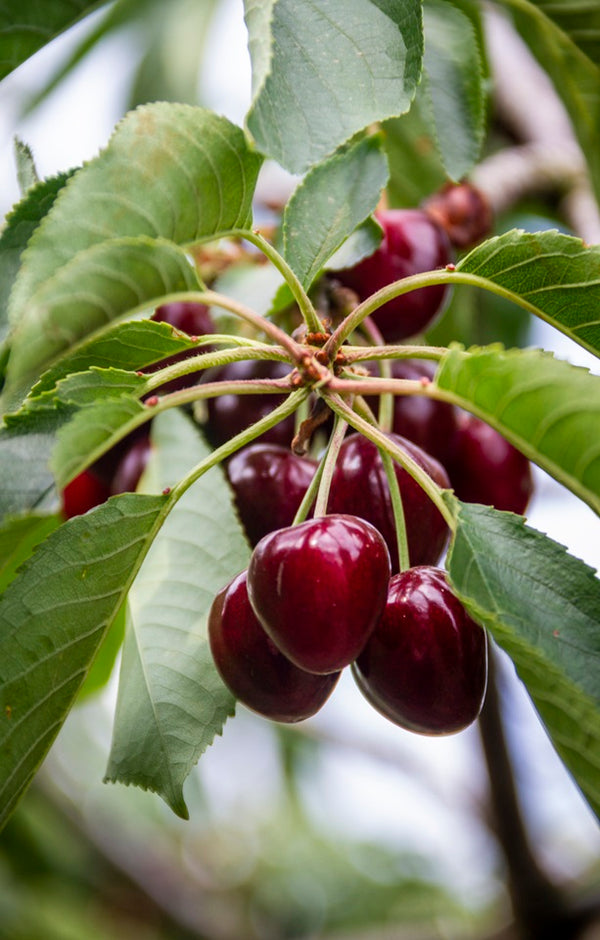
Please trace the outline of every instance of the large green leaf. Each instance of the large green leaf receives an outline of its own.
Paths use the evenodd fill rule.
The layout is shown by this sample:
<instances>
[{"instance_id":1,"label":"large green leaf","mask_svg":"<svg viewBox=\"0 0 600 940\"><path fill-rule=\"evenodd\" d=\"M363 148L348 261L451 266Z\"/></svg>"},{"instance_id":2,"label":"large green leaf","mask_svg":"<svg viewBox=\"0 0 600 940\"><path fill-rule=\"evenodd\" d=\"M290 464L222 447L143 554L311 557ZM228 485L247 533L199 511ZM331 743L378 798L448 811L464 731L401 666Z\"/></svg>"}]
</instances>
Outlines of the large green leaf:
<instances>
[{"instance_id":1,"label":"large green leaf","mask_svg":"<svg viewBox=\"0 0 600 940\"><path fill-rule=\"evenodd\" d=\"M11 316L18 317L28 306L37 289L81 251L113 238L146 236L152 239L163 238L183 246L231 229L246 228L251 224L251 205L256 179L262 158L251 149L243 131L224 118L204 109L178 104L156 103L141 107L127 115L118 125L105 150L78 171L61 192L50 212L31 237L11 298Z\"/></svg>"},{"instance_id":2,"label":"large green leaf","mask_svg":"<svg viewBox=\"0 0 600 940\"><path fill-rule=\"evenodd\" d=\"M561 6L547 2L531 2L527 0L495 0L501 5L508 8L521 35L543 68L549 75L570 116L575 132L587 161L597 198L600 199L600 70L597 65L597 58L593 62L576 43L582 43L581 23L584 22L583 34L587 39L584 50L597 52L598 42L597 24L598 6L577 0L561 5L565 15L560 15ZM578 26L570 11L577 11ZM565 33L561 27L568 28Z\"/></svg>"},{"instance_id":3,"label":"large green leaf","mask_svg":"<svg viewBox=\"0 0 600 940\"><path fill-rule=\"evenodd\" d=\"M102 5L103 0L46 0L42 3L37 0L5 0L0 7L0 79L6 75L61 32L65 30L87 13Z\"/></svg>"},{"instance_id":4,"label":"large green leaf","mask_svg":"<svg viewBox=\"0 0 600 940\"><path fill-rule=\"evenodd\" d=\"M8 520L0 530L0 595L16 575L19 568L31 555L35 547L47 537L60 523L60 517L53 515L28 515Z\"/></svg>"},{"instance_id":5,"label":"large green leaf","mask_svg":"<svg viewBox=\"0 0 600 940\"><path fill-rule=\"evenodd\" d=\"M448 0L425 0L423 12L425 33L424 82L430 101L436 137L443 163L449 176L458 181L471 170L479 157L485 129L485 97L482 62L478 38L470 18Z\"/></svg>"},{"instance_id":6,"label":"large green leaf","mask_svg":"<svg viewBox=\"0 0 600 940\"><path fill-rule=\"evenodd\" d=\"M436 376L436 384L449 394L449 400L464 407L493 426L527 456L584 500L600 515L600 377L539 350L504 350L500 345L465 351L454 347L444 356Z\"/></svg>"},{"instance_id":7,"label":"large green leaf","mask_svg":"<svg viewBox=\"0 0 600 940\"><path fill-rule=\"evenodd\" d=\"M596 813L600 816L600 582L593 570L543 534L525 525L520 517L474 504L460 504L457 530L447 561L450 578L454 588L471 613L484 624L498 643L512 658L519 674L526 686L556 748Z\"/></svg>"},{"instance_id":8,"label":"large green leaf","mask_svg":"<svg viewBox=\"0 0 600 940\"><path fill-rule=\"evenodd\" d=\"M284 214L283 231L285 257L305 288L309 286L331 256L376 207L388 177L387 161L381 147L381 137L368 137L336 154L310 171L291 197Z\"/></svg>"},{"instance_id":9,"label":"large green leaf","mask_svg":"<svg viewBox=\"0 0 600 940\"><path fill-rule=\"evenodd\" d=\"M226 718L233 713L234 701L216 671L209 649L206 627L207 615L216 593L248 563L250 551L231 504L231 495L219 466L202 476L175 505L149 552L130 592L127 631L123 655L112 746L106 778L158 792L178 815L188 818L182 790L186 776L216 735L221 733ZM156 454L148 482L159 489L174 483L210 453L196 429L185 415L175 412L156 418L152 433Z\"/></svg>"},{"instance_id":10,"label":"large green leaf","mask_svg":"<svg viewBox=\"0 0 600 940\"><path fill-rule=\"evenodd\" d=\"M7 216L0 235L0 340L4 339L9 329L8 310L9 295L19 269L21 256L34 230L52 206L59 190L64 186L68 178L68 174L63 174L35 185Z\"/></svg>"},{"instance_id":11,"label":"large green leaf","mask_svg":"<svg viewBox=\"0 0 600 940\"><path fill-rule=\"evenodd\" d=\"M77 342L105 327L113 320L134 310L153 306L169 293L198 289L198 279L183 249L168 241L141 236L110 239L78 252L33 292L25 308L19 308L19 321L13 332L7 371L7 391L4 396L10 398L15 388L20 388L36 379L44 368Z\"/></svg>"},{"instance_id":12,"label":"large green leaf","mask_svg":"<svg viewBox=\"0 0 600 940\"><path fill-rule=\"evenodd\" d=\"M0 599L0 827L5 823L43 760L70 709L98 648L117 612L165 511L166 497L125 494L114 498L87 514L70 520L49 536L26 563Z\"/></svg>"},{"instance_id":13,"label":"large green leaf","mask_svg":"<svg viewBox=\"0 0 600 940\"><path fill-rule=\"evenodd\" d=\"M248 117L248 126L262 150L292 172L301 172L330 154L357 132L375 122L399 115L408 110L420 77L422 54L421 3L417 0L278 0L261 11L255 0L246 0L247 23L253 60L255 97ZM264 40L264 29L268 22L270 29L269 44Z\"/></svg>"},{"instance_id":14,"label":"large green leaf","mask_svg":"<svg viewBox=\"0 0 600 940\"><path fill-rule=\"evenodd\" d=\"M535 7L557 26L593 62L597 65L600 60L600 7L595 0L529 0L529 5Z\"/></svg>"},{"instance_id":15,"label":"large green leaf","mask_svg":"<svg viewBox=\"0 0 600 940\"><path fill-rule=\"evenodd\" d=\"M482 243L457 264L457 272L475 276L469 281L490 289L496 289L515 300L591 351L600 354L600 245L588 246L579 239L554 231L530 233L514 230Z\"/></svg>"}]
</instances>

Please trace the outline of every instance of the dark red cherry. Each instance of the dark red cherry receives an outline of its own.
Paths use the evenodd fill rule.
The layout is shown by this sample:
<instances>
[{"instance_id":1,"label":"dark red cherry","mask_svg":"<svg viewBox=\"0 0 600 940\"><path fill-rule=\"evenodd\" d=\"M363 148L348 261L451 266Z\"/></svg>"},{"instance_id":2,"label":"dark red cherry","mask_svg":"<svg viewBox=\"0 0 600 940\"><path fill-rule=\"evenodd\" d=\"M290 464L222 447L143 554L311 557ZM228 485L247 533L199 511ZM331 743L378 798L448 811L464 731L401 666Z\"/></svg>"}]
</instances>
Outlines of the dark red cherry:
<instances>
[{"instance_id":1,"label":"dark red cherry","mask_svg":"<svg viewBox=\"0 0 600 940\"><path fill-rule=\"evenodd\" d=\"M90 468L82 472L66 485L62 493L62 513L68 519L82 514L106 501L111 494L108 484L97 476Z\"/></svg>"},{"instance_id":2,"label":"dark red cherry","mask_svg":"<svg viewBox=\"0 0 600 940\"><path fill-rule=\"evenodd\" d=\"M483 702L487 680L487 645L485 632L468 614L448 585L442 570L425 566L410 569L393 577L390 582L387 603L379 623L353 667L355 680L368 701L387 718L404 728L426 734L446 734L461 730L477 718Z\"/></svg>"},{"instance_id":3,"label":"dark red cherry","mask_svg":"<svg viewBox=\"0 0 600 940\"><path fill-rule=\"evenodd\" d=\"M299 669L282 654L264 631L249 603L247 589L247 572L243 571L216 596L209 614L208 631L210 646L216 667L225 683L236 698L249 708L267 718L281 722L296 722L314 715L329 697L339 678L339 672L327 675L314 675Z\"/></svg>"},{"instance_id":4,"label":"dark red cherry","mask_svg":"<svg viewBox=\"0 0 600 940\"><path fill-rule=\"evenodd\" d=\"M154 312L151 319L160 322L165 322L179 330L193 336L198 336L215 333L215 326L208 307L200 303L188 301L180 301L161 305ZM160 387L157 391L161 394L180 390L196 384L205 375L201 370L172 380ZM196 349L182 351L144 369L149 373L210 350L210 346L203 346Z\"/></svg>"},{"instance_id":5,"label":"dark red cherry","mask_svg":"<svg viewBox=\"0 0 600 940\"><path fill-rule=\"evenodd\" d=\"M261 623L280 651L300 668L318 674L336 672L353 661L364 646L384 608L390 574L390 563L387 548L379 532L363 520L347 515L328 515L270 533L259 542L251 557L248 573L248 590L251 604Z\"/></svg>"},{"instance_id":6,"label":"dark red cherry","mask_svg":"<svg viewBox=\"0 0 600 940\"><path fill-rule=\"evenodd\" d=\"M392 571L397 571L399 567L396 533L392 504L386 474L377 447L360 434L351 434L342 444L335 467L329 497L328 512L353 514L373 524L383 536L390 552ZM439 511L416 481L395 462L395 471L403 503L410 561L412 565L433 564L438 562L446 546L449 530ZM406 452L441 488L448 488L450 483L445 470L440 463L413 443L398 435L390 434L389 438Z\"/></svg>"},{"instance_id":7,"label":"dark red cherry","mask_svg":"<svg viewBox=\"0 0 600 940\"><path fill-rule=\"evenodd\" d=\"M152 446L148 434L135 439L129 448L122 456L117 464L111 484L111 494L117 494L128 492L134 492L145 469L152 451Z\"/></svg>"},{"instance_id":8,"label":"dark red cherry","mask_svg":"<svg viewBox=\"0 0 600 940\"><path fill-rule=\"evenodd\" d=\"M410 440L445 466L454 456L458 423L458 411L453 405L420 395L395 395L394 405L392 431ZM391 366L392 378L428 382L433 380L436 369L435 364L426 360L394 360ZM368 403L377 415L378 400L375 396L368 398Z\"/></svg>"},{"instance_id":9,"label":"dark red cherry","mask_svg":"<svg viewBox=\"0 0 600 940\"><path fill-rule=\"evenodd\" d=\"M240 519L250 542L254 547L266 533L290 526L315 473L317 462L307 457L300 457L280 445L257 443L242 449L229 460L227 467L227 476L234 492L235 502Z\"/></svg>"},{"instance_id":10,"label":"dark red cherry","mask_svg":"<svg viewBox=\"0 0 600 940\"><path fill-rule=\"evenodd\" d=\"M522 514L526 509L533 492L533 478L529 460L492 427L474 416L462 412L460 416L455 457L448 467L451 482L456 494L461 500L491 505L497 509Z\"/></svg>"},{"instance_id":11,"label":"dark red cherry","mask_svg":"<svg viewBox=\"0 0 600 940\"><path fill-rule=\"evenodd\" d=\"M213 446L219 446L269 413L285 400L285 395L266 393L249 395L225 394L207 400L208 421L206 427L206 433ZM257 379L279 379L289 375L291 368L289 364L268 360L247 360L231 363L211 372L210 381L227 381ZM285 446L289 446L294 434L294 416L289 416L260 437L261 442L276 443Z\"/></svg>"},{"instance_id":12,"label":"dark red cherry","mask_svg":"<svg viewBox=\"0 0 600 940\"><path fill-rule=\"evenodd\" d=\"M451 245L457 248L464 249L471 247L490 235L493 227L493 213L488 199L484 193L467 180L457 184L449 182L425 201L422 208L431 219L447 232Z\"/></svg>"},{"instance_id":13,"label":"dark red cherry","mask_svg":"<svg viewBox=\"0 0 600 940\"><path fill-rule=\"evenodd\" d=\"M407 276L445 267L452 259L452 249L445 231L420 209L389 209L376 212L375 217L383 229L383 238L377 250L352 268L335 272L335 277L345 286L355 291L361 301L388 284ZM389 301L372 314L372 319L387 342L396 342L419 333L429 326L442 310L448 295L448 285L437 285L415 290Z\"/></svg>"}]
</instances>

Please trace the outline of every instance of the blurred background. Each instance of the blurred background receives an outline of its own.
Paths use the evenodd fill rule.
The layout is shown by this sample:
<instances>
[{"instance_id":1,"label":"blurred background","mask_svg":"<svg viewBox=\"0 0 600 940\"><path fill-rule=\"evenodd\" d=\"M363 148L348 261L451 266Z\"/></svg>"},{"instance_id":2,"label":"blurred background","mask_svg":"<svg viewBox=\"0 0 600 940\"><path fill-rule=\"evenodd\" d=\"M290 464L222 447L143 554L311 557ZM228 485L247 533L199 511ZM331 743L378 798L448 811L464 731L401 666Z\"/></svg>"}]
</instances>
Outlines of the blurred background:
<instances>
[{"instance_id":1,"label":"blurred background","mask_svg":"<svg viewBox=\"0 0 600 940\"><path fill-rule=\"evenodd\" d=\"M274 727L241 707L187 781L185 793L192 820L182 823L155 795L102 783L110 741L116 682L74 709L35 782L0 838L0 937L9 940L164 940L274 940L335 937L339 940L519 937L513 914L538 903L555 915L553 932L537 932L538 937L600 936L600 828L553 750L509 661L499 656L486 723L447 738L420 738L390 724L365 703L348 674L319 715L294 729ZM15 135L32 148L40 177L79 165L103 148L118 118L138 103L159 99L201 103L241 124L250 102L250 70L241 0L129 0L107 5L33 57L0 84L0 206L3 215L19 197L13 143ZM433 339L542 346L597 372L597 363L565 338L498 299L459 292ZM600 565L599 523L591 511L541 472L536 472L537 490L528 515L530 524L547 533L597 569ZM555 192L520 194L497 218L497 232L517 226L533 229L570 226ZM395 168L392 148L393 198L400 206L425 196L440 174L434 163L421 184ZM494 91L490 113L490 155L513 143L517 133ZM258 192L265 205L285 199L294 181L267 165ZM387 130L397 146L410 135L410 126L399 122ZM492 88L502 90L490 44ZM515 54L525 70L533 67L523 48ZM549 108L559 107L548 91Z\"/></svg>"}]
</instances>

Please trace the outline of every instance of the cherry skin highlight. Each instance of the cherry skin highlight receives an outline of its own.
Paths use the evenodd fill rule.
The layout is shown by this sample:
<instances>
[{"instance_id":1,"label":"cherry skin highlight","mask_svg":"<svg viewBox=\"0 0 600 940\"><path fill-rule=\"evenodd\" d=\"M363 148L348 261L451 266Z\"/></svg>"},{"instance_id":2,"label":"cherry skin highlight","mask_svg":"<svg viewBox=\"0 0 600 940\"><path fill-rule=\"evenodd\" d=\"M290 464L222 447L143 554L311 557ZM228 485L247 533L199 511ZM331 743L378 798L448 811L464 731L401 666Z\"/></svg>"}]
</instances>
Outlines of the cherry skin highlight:
<instances>
[{"instance_id":1,"label":"cherry skin highlight","mask_svg":"<svg viewBox=\"0 0 600 940\"><path fill-rule=\"evenodd\" d=\"M484 629L470 618L465 609L448 585L445 575L440 569L425 566L413 568L391 578L385 610L375 630L353 667L355 681L367 700L388 719L404 728L424 734L437 735L460 731L476 719L481 709L487 684L487 643Z\"/></svg>"},{"instance_id":2,"label":"cherry skin highlight","mask_svg":"<svg viewBox=\"0 0 600 940\"><path fill-rule=\"evenodd\" d=\"M343 285L352 289L362 301L378 290L404 277L444 267L452 260L452 248L445 231L421 209L389 209L376 212L375 217L383 229L383 238L377 250L352 268L334 272L335 276ZM386 342L397 342L423 331L442 311L449 293L448 285L436 285L411 291L389 301L375 311L371 316Z\"/></svg>"},{"instance_id":3,"label":"cherry skin highlight","mask_svg":"<svg viewBox=\"0 0 600 940\"><path fill-rule=\"evenodd\" d=\"M375 445L360 434L352 434L342 443L333 476L327 510L334 513L351 513L369 522L384 536L390 554L393 573L398 571L399 563L394 516L387 478L379 452ZM439 561L448 540L449 530L439 511L420 486L398 463L394 467L403 505L410 560L413 565L434 564ZM450 484L444 467L410 441L392 433L388 437L419 464L440 487L448 488Z\"/></svg>"},{"instance_id":4,"label":"cherry skin highlight","mask_svg":"<svg viewBox=\"0 0 600 940\"><path fill-rule=\"evenodd\" d=\"M216 447L224 443L269 413L285 400L285 395L267 393L246 395L224 394L207 400L208 419L205 430L210 442ZM279 379L289 375L291 369L290 365L282 362L267 360L250 360L231 363L211 372L209 381L227 381L257 379ZM260 436L260 441L289 446L294 434L294 419L293 415L282 421Z\"/></svg>"},{"instance_id":5,"label":"cherry skin highlight","mask_svg":"<svg viewBox=\"0 0 600 940\"><path fill-rule=\"evenodd\" d=\"M528 459L491 426L476 417L464 413L460 415L455 458L448 466L449 474L456 496L463 501L481 503L498 509L521 514L526 510L533 492L533 482L531 465Z\"/></svg>"},{"instance_id":6,"label":"cherry skin highlight","mask_svg":"<svg viewBox=\"0 0 600 940\"><path fill-rule=\"evenodd\" d=\"M385 605L390 574L389 555L383 538L372 525L356 517L336 514L309 520L296 526L278 530L265 536L254 549L248 571L248 591L251 604L263 627L281 652L301 669L318 674L337 672L352 662L365 645Z\"/></svg>"},{"instance_id":7,"label":"cherry skin highlight","mask_svg":"<svg viewBox=\"0 0 600 940\"><path fill-rule=\"evenodd\" d=\"M251 608L247 591L247 572L243 571L216 595L209 614L208 631L210 646L215 664L224 682L236 698L249 708L261 715L275 721L289 723L300 721L315 714L329 697L339 678L339 672L327 675L316 675L305 672L286 659L269 638Z\"/></svg>"},{"instance_id":8,"label":"cherry skin highlight","mask_svg":"<svg viewBox=\"0 0 600 940\"><path fill-rule=\"evenodd\" d=\"M297 456L288 449L279 445L257 443L241 449L228 461L227 476L234 493L236 507L250 544L254 547L263 536L274 530L290 526L316 471L317 463L310 458Z\"/></svg>"}]
</instances>

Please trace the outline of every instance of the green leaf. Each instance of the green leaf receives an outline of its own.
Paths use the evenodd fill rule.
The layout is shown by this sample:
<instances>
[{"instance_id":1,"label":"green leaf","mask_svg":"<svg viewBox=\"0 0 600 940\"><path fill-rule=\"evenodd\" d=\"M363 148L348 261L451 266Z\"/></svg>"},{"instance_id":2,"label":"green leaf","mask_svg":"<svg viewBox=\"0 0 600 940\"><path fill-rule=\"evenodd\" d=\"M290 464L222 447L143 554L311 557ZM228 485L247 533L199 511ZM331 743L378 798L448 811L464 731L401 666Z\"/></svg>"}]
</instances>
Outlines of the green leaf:
<instances>
[{"instance_id":1,"label":"green leaf","mask_svg":"<svg viewBox=\"0 0 600 940\"><path fill-rule=\"evenodd\" d=\"M36 168L32 150L29 146L17 137L14 138L14 149L17 168L17 177L20 191L24 196L30 188L39 182L39 177Z\"/></svg>"},{"instance_id":2,"label":"green leaf","mask_svg":"<svg viewBox=\"0 0 600 940\"><path fill-rule=\"evenodd\" d=\"M9 330L8 307L10 293L19 269L22 254L33 232L53 204L58 192L65 184L70 175L65 174L50 178L34 186L20 202L16 204L6 218L4 226L0 234L0 340L4 339Z\"/></svg>"},{"instance_id":3,"label":"green leaf","mask_svg":"<svg viewBox=\"0 0 600 940\"><path fill-rule=\"evenodd\" d=\"M207 636L207 616L215 594L248 563L250 551L232 506L231 495L219 466L202 476L175 505L142 565L129 596L129 615L122 663L112 748L105 779L139 786L159 793L177 815L188 818L182 790L184 779L234 710L234 700L223 684L212 661ZM153 466L156 488L172 485L210 452L195 428L183 414L176 411L155 419L152 432L157 455Z\"/></svg>"},{"instance_id":4,"label":"green leaf","mask_svg":"<svg viewBox=\"0 0 600 940\"><path fill-rule=\"evenodd\" d=\"M454 347L443 357L435 380L439 388L451 393L450 400L467 409L493 426L522 452L600 513L600 376L590 374L588 370L554 358L552 354L538 350L504 350L500 345L465 351Z\"/></svg>"},{"instance_id":5,"label":"green leaf","mask_svg":"<svg viewBox=\"0 0 600 940\"><path fill-rule=\"evenodd\" d=\"M341 269L352 267L365 257L369 256L380 246L383 234L382 228L371 215L362 223L356 229L334 254L330 257L325 266L327 270L337 271Z\"/></svg>"},{"instance_id":6,"label":"green leaf","mask_svg":"<svg viewBox=\"0 0 600 940\"><path fill-rule=\"evenodd\" d=\"M594 64L600 60L600 7L595 0L563 0L559 2L555 0L529 0L529 6L535 7L558 27Z\"/></svg>"},{"instance_id":7,"label":"green leaf","mask_svg":"<svg viewBox=\"0 0 600 940\"><path fill-rule=\"evenodd\" d=\"M492 289L495 284L505 296L518 302L592 352L600 354L600 320L597 313L600 308L600 245L587 246L580 239L554 231L531 233L514 230L482 243L457 264L458 272L475 275L481 286Z\"/></svg>"},{"instance_id":8,"label":"green leaf","mask_svg":"<svg viewBox=\"0 0 600 940\"><path fill-rule=\"evenodd\" d=\"M408 110L420 77L422 54L421 6L419 0L280 0L270 5L270 47L257 30L264 30L268 18L266 9L259 14L256 0L246 1L246 8L253 62L255 97L248 116L248 126L262 150L292 172L302 172L332 153L357 132L375 122L399 115Z\"/></svg>"},{"instance_id":9,"label":"green leaf","mask_svg":"<svg viewBox=\"0 0 600 940\"><path fill-rule=\"evenodd\" d=\"M181 332L167 323L150 320L141 320L114 324L92 338L79 344L73 351L59 359L56 364L46 371L32 389L25 403L55 388L58 382L70 374L85 371L93 367L129 370L139 370L183 351L197 347L200 353L203 348L187 334Z\"/></svg>"},{"instance_id":10,"label":"green leaf","mask_svg":"<svg viewBox=\"0 0 600 940\"><path fill-rule=\"evenodd\" d=\"M483 83L483 70L478 40L471 19L448 0L425 0L423 13L424 17L425 41L424 67L426 91L430 99L436 137L443 163L449 176L458 181L470 171L479 158L485 130L485 93Z\"/></svg>"},{"instance_id":11,"label":"green leaf","mask_svg":"<svg viewBox=\"0 0 600 940\"><path fill-rule=\"evenodd\" d=\"M120 440L130 431L152 419L152 409L133 398L123 397L119 399L108 398L82 408L75 413L69 421L58 429L50 463L60 489Z\"/></svg>"},{"instance_id":12,"label":"green leaf","mask_svg":"<svg viewBox=\"0 0 600 940\"><path fill-rule=\"evenodd\" d=\"M118 654L122 647L125 633L126 613L126 603L124 601L105 635L91 664L77 697L77 702L79 703L101 691L107 684L113 672Z\"/></svg>"},{"instance_id":13,"label":"green leaf","mask_svg":"<svg viewBox=\"0 0 600 940\"><path fill-rule=\"evenodd\" d=\"M165 509L166 497L124 494L61 526L41 544L0 599L0 827L6 822L43 760L73 703L101 641L113 620L145 554Z\"/></svg>"},{"instance_id":14,"label":"green leaf","mask_svg":"<svg viewBox=\"0 0 600 940\"><path fill-rule=\"evenodd\" d=\"M8 520L0 530L0 594L4 591L16 575L19 568L31 555L35 547L47 537L61 522L60 517L53 515L29 515Z\"/></svg>"},{"instance_id":15,"label":"green leaf","mask_svg":"<svg viewBox=\"0 0 600 940\"><path fill-rule=\"evenodd\" d=\"M307 290L332 255L352 233L375 209L388 177L388 170L381 139L377 136L364 138L349 148L345 148L310 171L293 194L285 210L283 224L284 256Z\"/></svg>"},{"instance_id":16,"label":"green leaf","mask_svg":"<svg viewBox=\"0 0 600 940\"><path fill-rule=\"evenodd\" d=\"M0 80L4 77L57 35L72 25L84 15L101 5L101 0L46 0L42 3L37 0L5 0L0 9Z\"/></svg>"},{"instance_id":17,"label":"green leaf","mask_svg":"<svg viewBox=\"0 0 600 940\"><path fill-rule=\"evenodd\" d=\"M103 329L115 319L137 309L153 306L167 294L199 288L198 279L183 249L163 239L153 239L145 237L111 239L79 252L36 290L21 314L21 318L12 335L10 357L8 362L5 397L10 400L15 390L25 387L38 377L41 371L64 351L91 334Z\"/></svg>"},{"instance_id":18,"label":"green leaf","mask_svg":"<svg viewBox=\"0 0 600 940\"><path fill-rule=\"evenodd\" d=\"M151 239L164 238L182 247L233 229L243 229L251 226L251 205L256 179L262 158L252 150L243 131L224 118L204 109L179 104L153 103L131 112L119 123L105 150L78 171L61 193L51 211L32 236L11 299L11 315L24 314L38 287L50 279L79 252L110 239L145 236ZM76 289L77 283L65 284L66 293Z\"/></svg>"},{"instance_id":19,"label":"green leaf","mask_svg":"<svg viewBox=\"0 0 600 940\"><path fill-rule=\"evenodd\" d=\"M430 103L427 96L425 81L422 81L409 112L401 117L385 122L384 127L386 149L390 170L390 179L387 189L388 200L391 207L413 208L438 189L447 181L446 172L441 160L435 135Z\"/></svg>"},{"instance_id":20,"label":"green leaf","mask_svg":"<svg viewBox=\"0 0 600 940\"><path fill-rule=\"evenodd\" d=\"M519 32L542 67L549 75L570 116L574 130L586 158L597 199L600 199L600 70L597 65L597 55L593 61L574 43L579 40L580 34L568 11L565 16L560 16L560 7L555 4L552 19L550 2L531 2L527 0L496 0L503 6L509 9ZM596 55L599 35L593 30L598 20L598 9L596 4L590 5L577 0L564 5L567 11L575 8L591 32L591 45L586 43L586 51L591 49ZM560 28L569 25L570 36Z\"/></svg>"},{"instance_id":21,"label":"green leaf","mask_svg":"<svg viewBox=\"0 0 600 940\"><path fill-rule=\"evenodd\" d=\"M600 581L590 567L568 554L564 548L541 533L524 525L520 517L474 504L459 504L453 501L459 507L457 531L447 559L447 566L454 589L471 614L487 628L498 643L512 658L557 750L596 813L600 816Z\"/></svg>"}]
</instances>

